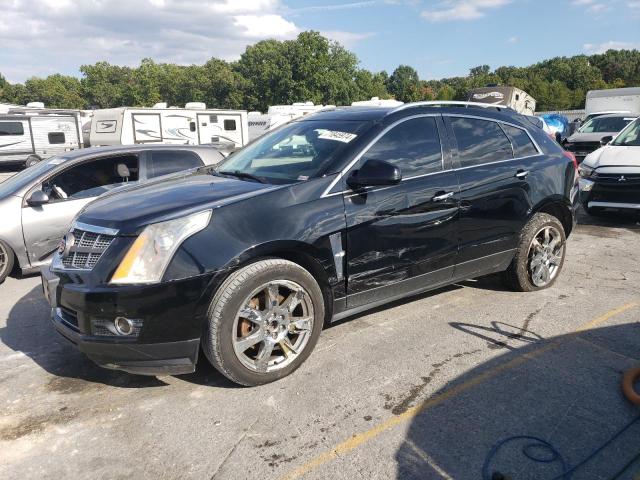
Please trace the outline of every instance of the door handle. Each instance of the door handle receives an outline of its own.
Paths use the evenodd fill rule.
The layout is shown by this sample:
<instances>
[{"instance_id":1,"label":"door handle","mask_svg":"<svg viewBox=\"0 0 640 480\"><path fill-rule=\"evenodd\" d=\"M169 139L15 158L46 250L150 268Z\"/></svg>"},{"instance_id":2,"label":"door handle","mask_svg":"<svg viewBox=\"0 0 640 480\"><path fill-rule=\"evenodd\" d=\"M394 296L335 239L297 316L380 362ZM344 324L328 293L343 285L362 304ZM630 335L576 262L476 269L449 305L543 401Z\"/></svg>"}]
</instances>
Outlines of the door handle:
<instances>
[{"instance_id":1,"label":"door handle","mask_svg":"<svg viewBox=\"0 0 640 480\"><path fill-rule=\"evenodd\" d=\"M523 179L527 177L529 173L529 171L523 170L519 170L515 175L516 178Z\"/></svg>"},{"instance_id":2,"label":"door handle","mask_svg":"<svg viewBox=\"0 0 640 480\"><path fill-rule=\"evenodd\" d=\"M454 194L454 192L446 192L448 193L444 193L434 196L432 200L432 201L437 202L443 201L448 199L452 197Z\"/></svg>"}]
</instances>

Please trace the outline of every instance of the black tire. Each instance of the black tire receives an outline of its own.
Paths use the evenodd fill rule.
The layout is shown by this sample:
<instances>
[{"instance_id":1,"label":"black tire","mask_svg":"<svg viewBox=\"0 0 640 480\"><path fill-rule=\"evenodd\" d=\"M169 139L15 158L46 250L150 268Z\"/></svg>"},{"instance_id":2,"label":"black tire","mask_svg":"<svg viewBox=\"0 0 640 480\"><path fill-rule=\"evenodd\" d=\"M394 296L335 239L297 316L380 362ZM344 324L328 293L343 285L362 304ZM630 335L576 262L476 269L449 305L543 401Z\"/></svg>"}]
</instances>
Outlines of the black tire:
<instances>
[{"instance_id":1,"label":"black tire","mask_svg":"<svg viewBox=\"0 0 640 480\"><path fill-rule=\"evenodd\" d=\"M566 235L562 223L555 217L551 215L543 213L536 213L525 226L521 233L515 256L510 265L504 274L504 279L507 286L516 291L525 292L529 292L541 290L552 286L558 278L563 266L566 254ZM546 227L553 227L558 231L561 237L562 246L561 259L559 263L556 267L557 271L548 283L542 286L534 284L529 268L530 258L530 251L533 239Z\"/></svg>"},{"instance_id":2,"label":"black tire","mask_svg":"<svg viewBox=\"0 0 640 480\"><path fill-rule=\"evenodd\" d=\"M25 168L28 168L40 162L41 160L41 158L35 155L31 155L26 159L25 164Z\"/></svg>"},{"instance_id":3,"label":"black tire","mask_svg":"<svg viewBox=\"0 0 640 480\"><path fill-rule=\"evenodd\" d=\"M12 250L4 241L0 240L0 284L4 282L8 275L12 272L14 265L15 260L15 256Z\"/></svg>"},{"instance_id":4,"label":"black tire","mask_svg":"<svg viewBox=\"0 0 640 480\"><path fill-rule=\"evenodd\" d=\"M322 291L314 278L307 270L292 262L281 259L264 259L248 265L231 274L223 283L214 296L208 310L208 325L203 337L202 347L207 358L214 367L233 382L246 386L254 386L273 382L290 374L298 368L309 356L316 344L323 326L325 311ZM234 350L234 324L238 312L247 298L260 286L278 280L287 280L299 285L307 292L313 308L313 324L305 347L290 364L274 371L260 372L252 370L242 363Z\"/></svg>"}]
</instances>

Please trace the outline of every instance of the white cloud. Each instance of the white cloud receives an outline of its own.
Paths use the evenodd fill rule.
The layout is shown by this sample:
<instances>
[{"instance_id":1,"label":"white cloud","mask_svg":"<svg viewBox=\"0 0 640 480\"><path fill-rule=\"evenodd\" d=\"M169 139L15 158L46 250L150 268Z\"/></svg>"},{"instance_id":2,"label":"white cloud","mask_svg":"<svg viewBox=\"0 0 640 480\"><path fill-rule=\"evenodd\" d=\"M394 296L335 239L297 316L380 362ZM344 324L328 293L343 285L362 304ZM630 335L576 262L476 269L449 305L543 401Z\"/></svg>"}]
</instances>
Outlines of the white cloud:
<instances>
[{"instance_id":1,"label":"white cloud","mask_svg":"<svg viewBox=\"0 0 640 480\"><path fill-rule=\"evenodd\" d=\"M516 36L513 36L507 39L507 41L508 44L514 44L518 42L519 40L520 39Z\"/></svg>"},{"instance_id":2,"label":"white cloud","mask_svg":"<svg viewBox=\"0 0 640 480\"><path fill-rule=\"evenodd\" d=\"M615 41L610 40L599 44L594 44L588 43L583 45L583 49L585 53L592 54L600 54L604 53L609 50L623 50L640 49L640 44L636 43L629 42Z\"/></svg>"},{"instance_id":3,"label":"white cloud","mask_svg":"<svg viewBox=\"0 0 640 480\"><path fill-rule=\"evenodd\" d=\"M0 32L0 73L13 82L22 81L31 76L41 76L56 72L75 74L79 66L103 60L123 65L137 65L142 58L150 57L157 61L186 64L203 62L213 56L229 60L238 58L248 44L267 38L286 39L293 38L301 30L294 22L286 18L286 7L278 0L30 0L1 1Z\"/></svg>"},{"instance_id":4,"label":"white cloud","mask_svg":"<svg viewBox=\"0 0 640 480\"><path fill-rule=\"evenodd\" d=\"M357 43L363 40L373 37L376 33L369 32L363 33L359 33L344 31L321 31L320 33L324 36L330 39L338 42L346 48L351 48Z\"/></svg>"},{"instance_id":5,"label":"white cloud","mask_svg":"<svg viewBox=\"0 0 640 480\"><path fill-rule=\"evenodd\" d=\"M421 16L427 20L433 22L442 22L458 20L473 20L481 18L486 15L486 11L498 8L511 3L511 0L445 0L435 8L422 11Z\"/></svg>"}]
</instances>

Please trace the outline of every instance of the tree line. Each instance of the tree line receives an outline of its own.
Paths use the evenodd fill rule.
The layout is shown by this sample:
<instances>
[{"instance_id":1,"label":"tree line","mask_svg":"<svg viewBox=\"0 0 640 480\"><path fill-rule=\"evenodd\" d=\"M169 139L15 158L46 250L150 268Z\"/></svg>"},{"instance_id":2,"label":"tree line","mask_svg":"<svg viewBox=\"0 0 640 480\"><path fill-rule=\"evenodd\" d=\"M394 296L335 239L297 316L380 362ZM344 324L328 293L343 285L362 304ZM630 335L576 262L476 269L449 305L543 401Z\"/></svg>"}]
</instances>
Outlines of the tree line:
<instances>
[{"instance_id":1,"label":"tree line","mask_svg":"<svg viewBox=\"0 0 640 480\"><path fill-rule=\"evenodd\" d=\"M414 67L400 64L391 74L360 69L357 57L338 43L330 40L313 31L300 33L296 39L284 41L266 40L247 47L238 61L230 62L214 58L201 65L184 66L144 59L138 67L117 66L104 62L80 66L81 78L59 74L43 78L33 77L22 83L11 84L0 74L0 102L23 104L33 101L40 101L50 108L106 108L122 106L148 106L164 101L179 107L190 101L205 102L209 107L266 111L269 105L308 101L318 104L350 105L352 101L369 99L374 96L397 99L405 102L423 100L465 100L470 89L491 84L516 86L528 92L538 101L538 111L583 108L586 92L595 89L640 86L640 50L610 50L602 54L552 58L527 67L502 66L493 70L486 64L472 68L467 76L422 81Z\"/></svg>"}]
</instances>

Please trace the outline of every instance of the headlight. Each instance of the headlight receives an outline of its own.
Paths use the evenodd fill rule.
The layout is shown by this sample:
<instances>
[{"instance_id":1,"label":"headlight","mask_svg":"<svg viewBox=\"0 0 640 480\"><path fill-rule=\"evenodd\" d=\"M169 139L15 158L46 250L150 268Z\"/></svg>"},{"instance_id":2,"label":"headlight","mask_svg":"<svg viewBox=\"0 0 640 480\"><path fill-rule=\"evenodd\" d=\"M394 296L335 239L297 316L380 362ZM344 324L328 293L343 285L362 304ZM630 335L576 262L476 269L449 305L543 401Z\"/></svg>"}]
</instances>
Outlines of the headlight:
<instances>
[{"instance_id":1,"label":"headlight","mask_svg":"<svg viewBox=\"0 0 640 480\"><path fill-rule=\"evenodd\" d=\"M147 226L131 246L112 277L110 283L117 284L160 283L165 271L179 246L189 237L205 228L209 223L211 216L211 209L184 217Z\"/></svg>"},{"instance_id":2,"label":"headlight","mask_svg":"<svg viewBox=\"0 0 640 480\"><path fill-rule=\"evenodd\" d=\"M594 168L588 166L583 163L579 165L578 169L579 175L583 178L588 178L593 174L594 170Z\"/></svg>"}]
</instances>

